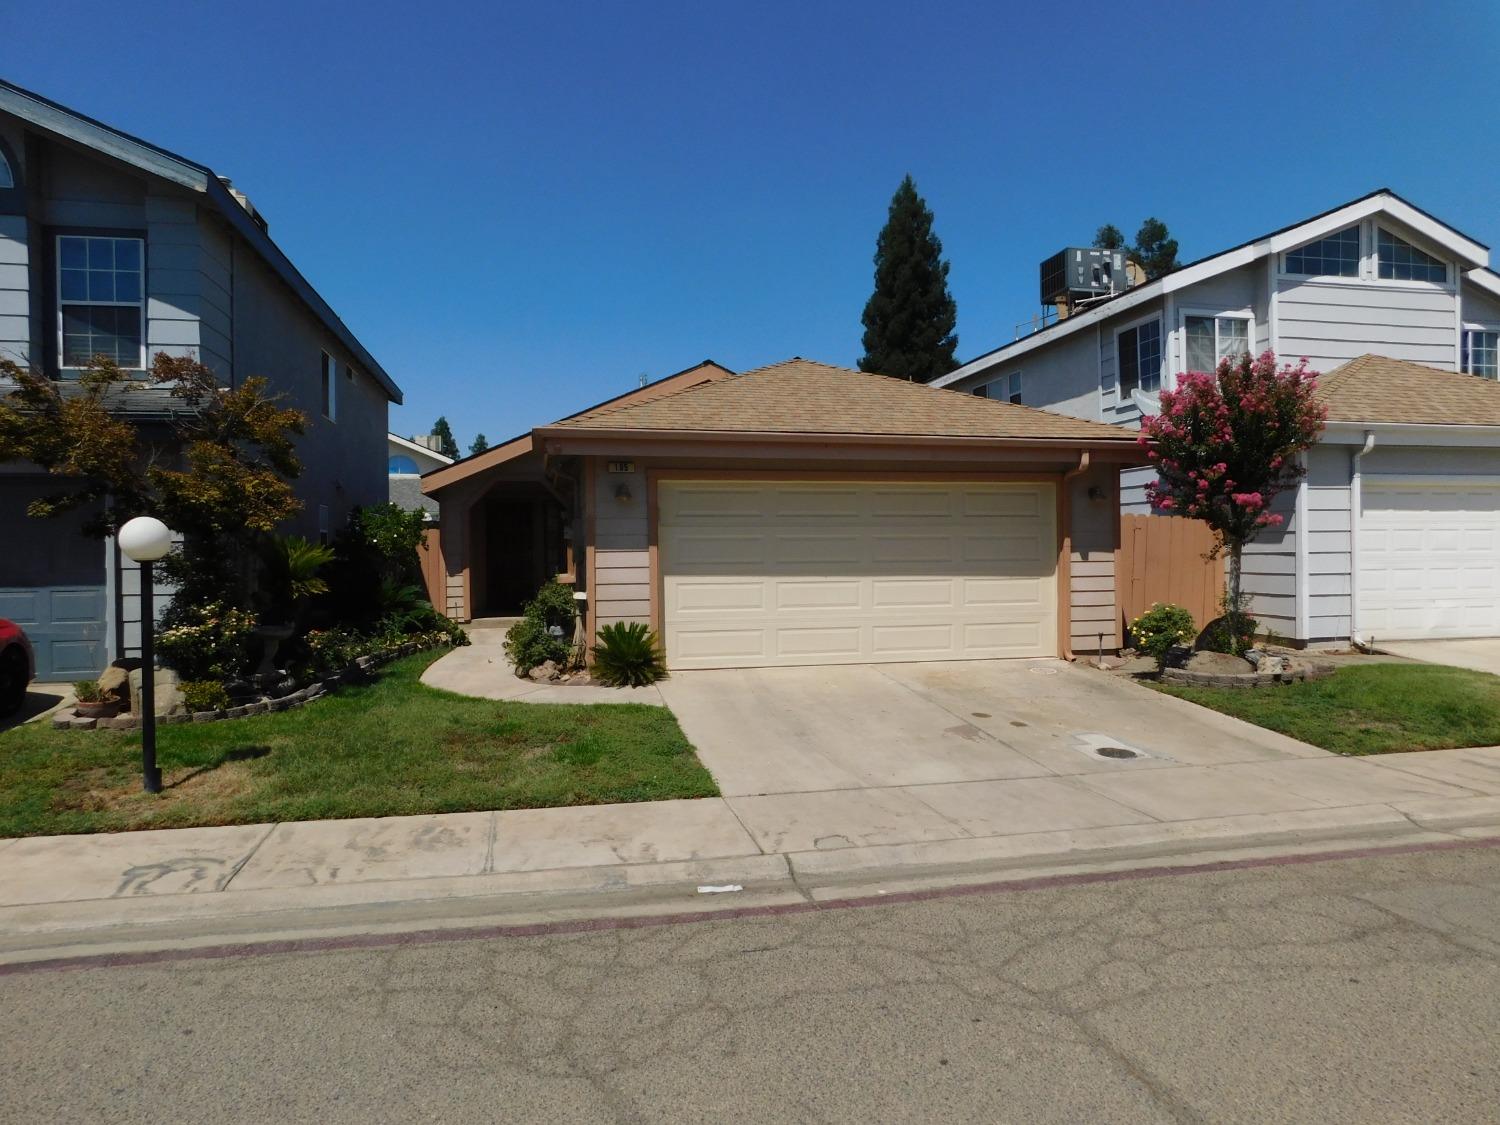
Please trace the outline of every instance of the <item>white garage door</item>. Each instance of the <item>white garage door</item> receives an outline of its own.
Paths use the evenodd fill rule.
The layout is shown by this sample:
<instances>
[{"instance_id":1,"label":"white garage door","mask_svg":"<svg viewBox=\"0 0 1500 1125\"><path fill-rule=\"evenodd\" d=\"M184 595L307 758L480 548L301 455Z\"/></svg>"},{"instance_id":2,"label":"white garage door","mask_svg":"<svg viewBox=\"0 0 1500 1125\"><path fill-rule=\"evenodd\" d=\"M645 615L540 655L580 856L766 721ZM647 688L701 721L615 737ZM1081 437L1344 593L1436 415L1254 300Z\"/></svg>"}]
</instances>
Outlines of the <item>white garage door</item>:
<instances>
[{"instance_id":1,"label":"white garage door","mask_svg":"<svg viewBox=\"0 0 1500 1125\"><path fill-rule=\"evenodd\" d=\"M663 579L663 626L669 666L677 669L1046 656L1057 653L1055 492L1051 484L663 481L659 487L658 537Z\"/></svg>"},{"instance_id":2,"label":"white garage door","mask_svg":"<svg viewBox=\"0 0 1500 1125\"><path fill-rule=\"evenodd\" d=\"M1362 515L1359 546L1359 622L1361 633L1387 639L1500 635L1500 484L1385 482L1367 476L1362 487Z\"/></svg>"}]
</instances>

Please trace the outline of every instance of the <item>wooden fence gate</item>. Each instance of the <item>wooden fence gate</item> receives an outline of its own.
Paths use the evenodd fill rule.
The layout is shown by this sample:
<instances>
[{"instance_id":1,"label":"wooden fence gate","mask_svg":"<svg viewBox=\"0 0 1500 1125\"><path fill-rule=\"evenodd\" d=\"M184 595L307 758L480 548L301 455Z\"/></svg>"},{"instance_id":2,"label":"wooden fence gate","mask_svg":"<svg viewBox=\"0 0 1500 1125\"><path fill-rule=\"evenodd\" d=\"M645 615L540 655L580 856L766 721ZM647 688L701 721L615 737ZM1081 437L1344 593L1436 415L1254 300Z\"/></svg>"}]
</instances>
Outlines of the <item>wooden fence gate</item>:
<instances>
[{"instance_id":1,"label":"wooden fence gate","mask_svg":"<svg viewBox=\"0 0 1500 1125\"><path fill-rule=\"evenodd\" d=\"M434 527L424 529L424 540L425 550L419 547L417 552L419 557L424 584L430 603L441 612L446 612L446 573L441 544L441 529Z\"/></svg>"},{"instance_id":2,"label":"wooden fence gate","mask_svg":"<svg viewBox=\"0 0 1500 1125\"><path fill-rule=\"evenodd\" d=\"M1213 536L1205 522L1178 516L1122 515L1121 520L1121 543L1116 570L1118 604L1125 626L1155 603L1173 603L1190 611L1200 629L1220 614L1225 587L1225 564L1222 558L1210 561L1204 557L1214 546Z\"/></svg>"}]
</instances>

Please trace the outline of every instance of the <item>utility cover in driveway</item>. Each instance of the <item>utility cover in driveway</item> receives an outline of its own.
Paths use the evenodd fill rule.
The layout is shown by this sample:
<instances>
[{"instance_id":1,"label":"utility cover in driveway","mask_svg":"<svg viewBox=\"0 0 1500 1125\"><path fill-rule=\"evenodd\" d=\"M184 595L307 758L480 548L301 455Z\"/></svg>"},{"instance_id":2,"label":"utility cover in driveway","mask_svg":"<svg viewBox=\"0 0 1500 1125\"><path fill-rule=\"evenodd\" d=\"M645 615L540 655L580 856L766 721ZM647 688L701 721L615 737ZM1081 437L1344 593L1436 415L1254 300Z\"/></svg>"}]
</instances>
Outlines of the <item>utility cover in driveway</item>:
<instances>
[{"instance_id":1,"label":"utility cover in driveway","mask_svg":"<svg viewBox=\"0 0 1500 1125\"><path fill-rule=\"evenodd\" d=\"M659 484L659 538L663 579L665 644L670 667L679 669L1054 656L1057 644L1055 491L1049 483L694 481L668 481Z\"/></svg>"}]
</instances>

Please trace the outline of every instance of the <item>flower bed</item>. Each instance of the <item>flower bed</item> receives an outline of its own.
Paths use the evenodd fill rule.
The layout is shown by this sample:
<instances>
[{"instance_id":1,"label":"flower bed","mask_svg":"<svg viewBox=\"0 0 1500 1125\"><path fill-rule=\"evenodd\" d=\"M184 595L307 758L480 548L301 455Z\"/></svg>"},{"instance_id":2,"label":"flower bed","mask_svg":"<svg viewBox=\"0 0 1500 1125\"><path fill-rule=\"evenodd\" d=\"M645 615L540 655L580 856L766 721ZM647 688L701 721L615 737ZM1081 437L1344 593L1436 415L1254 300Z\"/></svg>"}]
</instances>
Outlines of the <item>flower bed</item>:
<instances>
[{"instance_id":1,"label":"flower bed","mask_svg":"<svg viewBox=\"0 0 1500 1125\"><path fill-rule=\"evenodd\" d=\"M400 657L424 650L453 645L453 640L447 633L436 632L418 635L400 644L356 657L342 669L309 681L279 694L265 694L256 699L225 708L208 711L184 712L157 716L158 725L212 722L292 709L324 695L340 684L357 681L374 669ZM100 718L80 715L72 708L54 715L52 725L57 729L127 731L139 729L142 717L132 713ZM297 682L278 676L278 686Z\"/></svg>"}]
</instances>

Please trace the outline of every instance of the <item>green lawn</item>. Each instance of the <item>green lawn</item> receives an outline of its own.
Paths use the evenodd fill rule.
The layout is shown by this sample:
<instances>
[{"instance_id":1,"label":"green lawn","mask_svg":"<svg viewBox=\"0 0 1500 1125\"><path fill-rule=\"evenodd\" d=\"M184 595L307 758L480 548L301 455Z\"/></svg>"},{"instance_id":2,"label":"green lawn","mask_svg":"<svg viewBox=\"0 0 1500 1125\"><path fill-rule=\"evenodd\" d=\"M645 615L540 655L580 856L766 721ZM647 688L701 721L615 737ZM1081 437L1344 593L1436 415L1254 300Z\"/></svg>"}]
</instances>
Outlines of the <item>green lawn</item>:
<instances>
[{"instance_id":1,"label":"green lawn","mask_svg":"<svg viewBox=\"0 0 1500 1125\"><path fill-rule=\"evenodd\" d=\"M1202 688L1155 684L1156 689L1337 753L1355 755L1474 746L1500 745L1500 677L1446 666L1418 664L1370 664L1343 667L1328 678L1313 682L1255 689Z\"/></svg>"},{"instance_id":2,"label":"green lawn","mask_svg":"<svg viewBox=\"0 0 1500 1125\"><path fill-rule=\"evenodd\" d=\"M667 709L643 705L540 705L486 701L442 692L419 684L420 672L440 654L427 652L392 663L370 685L346 686L295 711L210 723L159 727L157 747L167 786L158 797L140 792L140 735L109 732L63 732L35 722L0 734L0 837L187 826L558 806L716 796L718 789Z\"/></svg>"}]
</instances>

